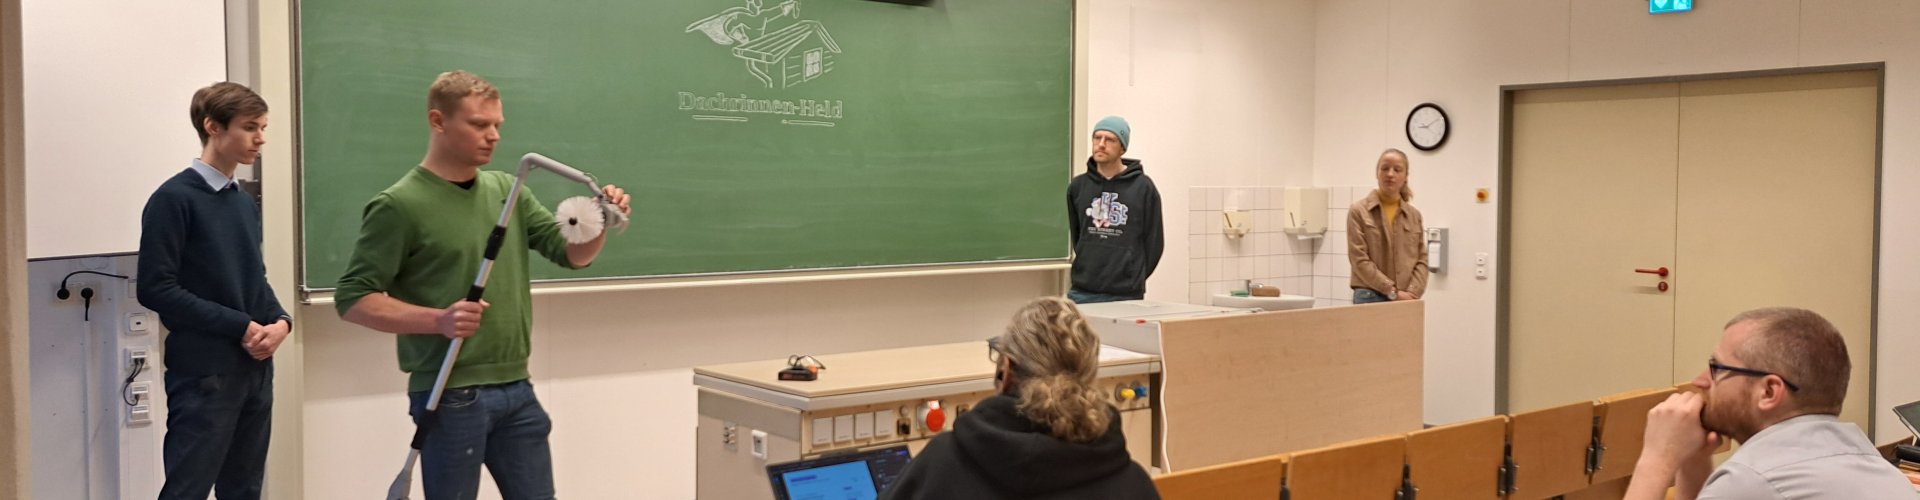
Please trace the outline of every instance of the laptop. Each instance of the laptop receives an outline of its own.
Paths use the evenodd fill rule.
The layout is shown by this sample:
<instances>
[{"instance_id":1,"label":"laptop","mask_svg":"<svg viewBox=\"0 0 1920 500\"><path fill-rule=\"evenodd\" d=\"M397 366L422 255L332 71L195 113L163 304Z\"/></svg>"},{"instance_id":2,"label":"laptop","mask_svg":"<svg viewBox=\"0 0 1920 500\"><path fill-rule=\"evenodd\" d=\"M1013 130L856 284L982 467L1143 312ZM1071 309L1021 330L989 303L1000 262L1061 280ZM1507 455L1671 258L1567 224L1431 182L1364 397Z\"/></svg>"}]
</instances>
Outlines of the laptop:
<instances>
[{"instance_id":1,"label":"laptop","mask_svg":"<svg viewBox=\"0 0 1920 500\"><path fill-rule=\"evenodd\" d=\"M906 445L896 446L823 456L817 458L767 465L767 471L771 482L775 500L874 500L892 484L905 470L911 458Z\"/></svg>"},{"instance_id":2,"label":"laptop","mask_svg":"<svg viewBox=\"0 0 1920 500\"><path fill-rule=\"evenodd\" d=\"M1914 441L1916 444L1920 444L1920 401L1913 402L1894 407L1894 411L1899 419L1916 437Z\"/></svg>"}]
</instances>

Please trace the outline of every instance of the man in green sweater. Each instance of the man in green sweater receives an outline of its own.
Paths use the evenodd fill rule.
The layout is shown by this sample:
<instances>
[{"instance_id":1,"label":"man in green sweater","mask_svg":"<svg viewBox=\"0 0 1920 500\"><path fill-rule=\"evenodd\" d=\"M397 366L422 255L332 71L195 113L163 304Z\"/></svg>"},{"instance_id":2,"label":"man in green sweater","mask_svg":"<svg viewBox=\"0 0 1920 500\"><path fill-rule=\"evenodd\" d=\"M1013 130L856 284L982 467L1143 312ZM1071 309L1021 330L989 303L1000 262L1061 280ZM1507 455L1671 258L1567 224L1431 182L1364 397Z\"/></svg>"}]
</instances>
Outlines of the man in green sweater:
<instances>
[{"instance_id":1,"label":"man in green sweater","mask_svg":"<svg viewBox=\"0 0 1920 500\"><path fill-rule=\"evenodd\" d=\"M531 323L528 248L564 267L575 269L589 265L603 248L605 234L583 244L566 244L552 213L523 190L487 284L484 300L477 303L463 300L484 254L486 241L514 181L512 174L479 169L490 162L504 119L498 90L483 78L461 70L441 74L429 89L427 118L431 131L427 158L366 204L360 235L336 293L336 308L344 319L379 331L397 334L399 364L410 376L411 413L418 420L452 338L466 338L450 375L437 411L438 422L422 448L422 482L428 500L476 498L483 463L491 473L504 499L547 499L555 497L548 437L552 423L532 392L528 369ZM620 188L608 184L603 193L629 213L629 197Z\"/></svg>"}]
</instances>

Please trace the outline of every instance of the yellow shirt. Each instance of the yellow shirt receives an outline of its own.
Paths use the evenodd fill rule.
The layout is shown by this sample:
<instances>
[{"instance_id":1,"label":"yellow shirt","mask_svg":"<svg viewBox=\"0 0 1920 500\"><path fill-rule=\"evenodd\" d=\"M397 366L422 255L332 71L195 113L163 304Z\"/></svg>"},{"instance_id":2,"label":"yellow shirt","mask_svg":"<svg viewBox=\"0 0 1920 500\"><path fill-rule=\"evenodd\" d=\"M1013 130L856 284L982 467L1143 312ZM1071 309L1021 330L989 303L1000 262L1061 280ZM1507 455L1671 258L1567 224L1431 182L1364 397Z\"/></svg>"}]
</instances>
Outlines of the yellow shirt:
<instances>
[{"instance_id":1,"label":"yellow shirt","mask_svg":"<svg viewBox=\"0 0 1920 500\"><path fill-rule=\"evenodd\" d=\"M1393 227L1394 221L1400 211L1400 202L1396 200L1390 202L1386 200L1382 199L1380 205L1384 218L1387 227Z\"/></svg>"}]
</instances>

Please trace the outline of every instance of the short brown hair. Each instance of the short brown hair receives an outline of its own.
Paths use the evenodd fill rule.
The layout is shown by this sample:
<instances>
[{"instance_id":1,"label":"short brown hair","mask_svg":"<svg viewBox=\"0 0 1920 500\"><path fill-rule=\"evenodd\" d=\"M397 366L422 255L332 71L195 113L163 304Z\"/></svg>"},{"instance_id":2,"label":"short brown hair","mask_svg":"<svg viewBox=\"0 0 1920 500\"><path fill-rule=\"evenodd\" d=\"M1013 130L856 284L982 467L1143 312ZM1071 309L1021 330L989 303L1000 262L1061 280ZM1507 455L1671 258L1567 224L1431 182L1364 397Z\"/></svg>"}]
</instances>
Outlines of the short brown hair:
<instances>
[{"instance_id":1,"label":"short brown hair","mask_svg":"<svg viewBox=\"0 0 1920 500\"><path fill-rule=\"evenodd\" d=\"M219 82L195 91L190 106L190 116L193 126L203 147L209 139L209 133L203 124L208 118L224 127L229 127L235 117L248 117L264 115L268 112L268 105L257 93L245 86L234 82Z\"/></svg>"},{"instance_id":2,"label":"short brown hair","mask_svg":"<svg viewBox=\"0 0 1920 500\"><path fill-rule=\"evenodd\" d=\"M429 88L428 105L430 110L438 110L444 115L451 115L460 108L460 101L470 96L478 95L490 100L496 100L500 97L498 89L487 80L473 73L462 70L456 70L441 73Z\"/></svg>"},{"instance_id":3,"label":"short brown hair","mask_svg":"<svg viewBox=\"0 0 1920 500\"><path fill-rule=\"evenodd\" d=\"M1804 309L1784 307L1772 307L1742 312L1727 323L1727 328L1745 322L1754 322L1754 335L1735 350L1734 354L1754 369L1776 373L1799 387L1795 394L1802 410L1813 413L1837 414L1841 408L1847 391L1850 374L1850 358L1843 338L1835 326L1817 313Z\"/></svg>"}]
</instances>

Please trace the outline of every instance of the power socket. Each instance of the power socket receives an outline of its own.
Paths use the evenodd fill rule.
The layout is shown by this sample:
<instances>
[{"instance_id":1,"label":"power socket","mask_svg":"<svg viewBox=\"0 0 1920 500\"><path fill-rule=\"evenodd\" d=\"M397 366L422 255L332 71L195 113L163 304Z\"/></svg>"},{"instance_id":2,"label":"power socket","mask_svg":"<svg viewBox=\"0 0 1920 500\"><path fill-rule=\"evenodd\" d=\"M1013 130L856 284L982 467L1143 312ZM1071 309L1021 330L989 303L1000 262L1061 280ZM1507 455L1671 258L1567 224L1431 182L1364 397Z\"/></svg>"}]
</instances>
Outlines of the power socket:
<instances>
[{"instance_id":1,"label":"power socket","mask_svg":"<svg viewBox=\"0 0 1920 500\"><path fill-rule=\"evenodd\" d=\"M152 390L152 382L135 382L129 385L129 391L130 399L135 402L135 407L148 406L151 400Z\"/></svg>"},{"instance_id":2,"label":"power socket","mask_svg":"<svg viewBox=\"0 0 1920 500\"><path fill-rule=\"evenodd\" d=\"M150 360L150 350L148 346L129 346L125 348L125 366L127 370L131 370L143 362L149 369L153 366Z\"/></svg>"},{"instance_id":3,"label":"power socket","mask_svg":"<svg viewBox=\"0 0 1920 500\"><path fill-rule=\"evenodd\" d=\"M152 315L144 311L127 312L126 319L127 333L130 335L140 335L148 333L152 330Z\"/></svg>"},{"instance_id":4,"label":"power socket","mask_svg":"<svg viewBox=\"0 0 1920 500\"><path fill-rule=\"evenodd\" d=\"M763 460L767 459L767 444L768 434L764 431L755 429L750 432L751 440L751 453L753 457Z\"/></svg>"},{"instance_id":5,"label":"power socket","mask_svg":"<svg viewBox=\"0 0 1920 500\"><path fill-rule=\"evenodd\" d=\"M153 418L152 403L152 382L141 381L129 384L127 388L127 396L134 403L126 408L126 425L130 427L147 425L151 423Z\"/></svg>"}]
</instances>

